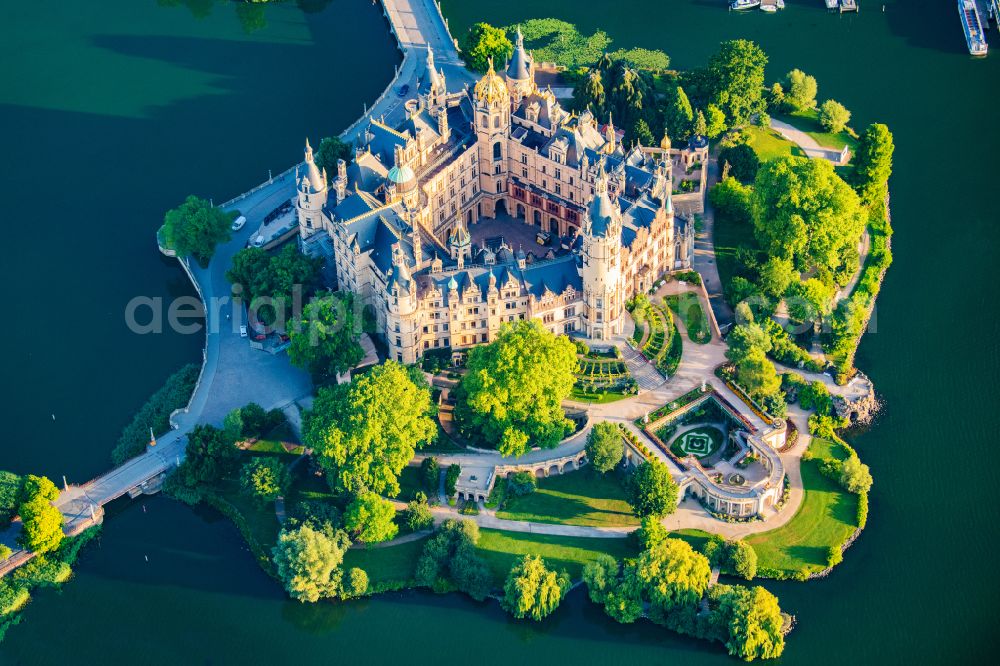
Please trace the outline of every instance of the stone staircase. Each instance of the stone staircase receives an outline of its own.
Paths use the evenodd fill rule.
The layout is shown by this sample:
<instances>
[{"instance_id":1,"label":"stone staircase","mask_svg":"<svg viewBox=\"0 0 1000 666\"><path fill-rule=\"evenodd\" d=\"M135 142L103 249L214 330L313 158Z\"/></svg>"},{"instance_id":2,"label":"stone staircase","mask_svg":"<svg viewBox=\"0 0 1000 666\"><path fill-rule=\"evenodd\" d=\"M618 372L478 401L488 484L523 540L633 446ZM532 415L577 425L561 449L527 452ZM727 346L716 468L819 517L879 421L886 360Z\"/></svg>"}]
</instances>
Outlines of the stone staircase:
<instances>
[{"instance_id":1,"label":"stone staircase","mask_svg":"<svg viewBox=\"0 0 1000 666\"><path fill-rule=\"evenodd\" d=\"M640 391L649 391L657 388L665 382L665 378L659 372L652 363L647 360L639 351L625 345L622 349L622 359L625 363L632 377L637 383Z\"/></svg>"}]
</instances>

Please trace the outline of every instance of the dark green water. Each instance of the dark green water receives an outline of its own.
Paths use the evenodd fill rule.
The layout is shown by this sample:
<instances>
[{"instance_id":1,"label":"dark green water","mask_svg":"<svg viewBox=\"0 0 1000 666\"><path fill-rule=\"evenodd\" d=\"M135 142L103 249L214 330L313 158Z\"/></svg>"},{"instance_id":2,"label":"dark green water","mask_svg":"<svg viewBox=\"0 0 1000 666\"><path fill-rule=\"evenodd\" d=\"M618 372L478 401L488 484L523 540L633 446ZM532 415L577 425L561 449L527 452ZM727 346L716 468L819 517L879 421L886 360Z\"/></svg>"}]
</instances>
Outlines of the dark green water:
<instances>
[{"instance_id":1,"label":"dark green water","mask_svg":"<svg viewBox=\"0 0 1000 666\"><path fill-rule=\"evenodd\" d=\"M383 88L396 58L377 10L366 0L336 0L321 14L303 14L292 5L266 9L267 28L246 36L230 7L218 2L203 20L182 7L159 8L151 2L38 2L5 8L0 28L0 152L5 158L6 239L0 264L12 301L3 366L6 435L0 467L84 477L100 471L117 431L136 405L176 366L199 355L200 339L129 336L122 323L122 304L137 293L156 296L187 292L180 272L157 256L151 235L163 210L191 190L223 199L293 161L305 133L317 137L346 125ZM968 58L952 1L872 2L857 16L827 15L820 0L792 1L781 15L729 14L720 0L661 2L623 0L597 11L587 2L445 1L445 12L457 30L479 19L502 24L546 14L609 32L617 45L663 48L680 68L702 64L721 38L746 37L759 41L771 57L770 79L798 66L819 78L821 100L832 96L853 110L855 128L876 120L889 123L898 144L892 186L895 260L878 305L877 330L864 340L857 361L879 387L888 407L877 425L853 440L876 478L868 529L829 579L808 583L767 583L799 621L782 663L963 663L983 661L998 648L992 601L1000 588L992 557L998 545L991 477L998 421L992 399L998 387L998 288L993 269L999 235L994 190L1000 135L994 130L1000 50L980 62ZM612 663L654 662L733 663L716 647L680 638L647 625L615 626L576 593L547 623L532 627L510 621L495 607L453 596L395 595L353 604L306 607L293 603L255 566L230 524L160 498L124 507L108 523L100 544L85 551L76 579L60 593L40 593L0 648L0 663L252 663L318 660L351 663Z\"/></svg>"}]
</instances>

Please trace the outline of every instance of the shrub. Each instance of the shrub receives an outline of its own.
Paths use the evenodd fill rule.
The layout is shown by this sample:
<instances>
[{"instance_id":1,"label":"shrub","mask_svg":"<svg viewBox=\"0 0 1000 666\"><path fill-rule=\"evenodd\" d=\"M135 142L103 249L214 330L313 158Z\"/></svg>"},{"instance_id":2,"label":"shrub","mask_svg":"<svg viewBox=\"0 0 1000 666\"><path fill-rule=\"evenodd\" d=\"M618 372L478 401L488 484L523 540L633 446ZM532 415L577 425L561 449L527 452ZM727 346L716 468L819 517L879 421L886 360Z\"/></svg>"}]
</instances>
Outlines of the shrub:
<instances>
[{"instance_id":1,"label":"shrub","mask_svg":"<svg viewBox=\"0 0 1000 666\"><path fill-rule=\"evenodd\" d=\"M144 452L149 440L150 428L156 433L164 433L170 431L169 416L174 410L184 407L190 398L197 380L200 370L196 364L188 364L168 377L163 386L153 394L139 410L128 425L124 428L112 453L112 462L116 465Z\"/></svg>"},{"instance_id":2,"label":"shrub","mask_svg":"<svg viewBox=\"0 0 1000 666\"><path fill-rule=\"evenodd\" d=\"M867 494L871 487L873 480L868 466L862 463L857 455L851 455L843 462L839 479L842 486L850 492L857 494Z\"/></svg>"},{"instance_id":3,"label":"shrub","mask_svg":"<svg viewBox=\"0 0 1000 666\"><path fill-rule=\"evenodd\" d=\"M423 502L416 500L412 501L408 504L404 514L405 523L410 530L415 532L428 529L433 526L433 516L425 498Z\"/></svg>"},{"instance_id":4,"label":"shrub","mask_svg":"<svg viewBox=\"0 0 1000 666\"><path fill-rule=\"evenodd\" d=\"M647 516L642 519L640 527L635 533L640 549L645 550L650 548L665 540L668 536L668 531L657 518Z\"/></svg>"},{"instance_id":5,"label":"shrub","mask_svg":"<svg viewBox=\"0 0 1000 666\"><path fill-rule=\"evenodd\" d=\"M506 485L507 489L507 495L514 497L527 495L533 493L537 488L537 479L533 473L525 471L516 472L508 476Z\"/></svg>"},{"instance_id":6,"label":"shrub","mask_svg":"<svg viewBox=\"0 0 1000 666\"><path fill-rule=\"evenodd\" d=\"M866 525L867 521L869 505L868 496L867 492L859 493L857 513L857 521L859 529L863 529Z\"/></svg>"},{"instance_id":7,"label":"shrub","mask_svg":"<svg viewBox=\"0 0 1000 666\"><path fill-rule=\"evenodd\" d=\"M242 466L240 477L241 488L245 494L256 499L262 503L271 502L283 495L288 484L288 473L284 465L275 456L253 458Z\"/></svg>"}]
</instances>

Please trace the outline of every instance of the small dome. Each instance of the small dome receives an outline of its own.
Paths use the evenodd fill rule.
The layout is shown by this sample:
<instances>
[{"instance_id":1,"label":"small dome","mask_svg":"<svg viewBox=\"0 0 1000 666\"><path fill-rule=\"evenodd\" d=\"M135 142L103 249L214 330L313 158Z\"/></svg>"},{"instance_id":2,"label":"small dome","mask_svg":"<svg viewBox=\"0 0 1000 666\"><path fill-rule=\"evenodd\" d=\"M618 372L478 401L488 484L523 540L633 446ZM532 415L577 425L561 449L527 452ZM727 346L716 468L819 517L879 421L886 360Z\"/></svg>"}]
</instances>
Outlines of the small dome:
<instances>
[{"instance_id":1,"label":"small dome","mask_svg":"<svg viewBox=\"0 0 1000 666\"><path fill-rule=\"evenodd\" d=\"M503 104L509 100L509 95L507 87L505 83L496 73L493 67L492 59L490 63L488 71L475 86L475 95L478 101L484 105Z\"/></svg>"},{"instance_id":2,"label":"small dome","mask_svg":"<svg viewBox=\"0 0 1000 666\"><path fill-rule=\"evenodd\" d=\"M696 150L702 149L708 147L708 141L706 137L701 135L693 135L689 140L689 148Z\"/></svg>"},{"instance_id":3,"label":"small dome","mask_svg":"<svg viewBox=\"0 0 1000 666\"><path fill-rule=\"evenodd\" d=\"M449 278L448 286L449 290L457 290L458 286L458 285L454 277Z\"/></svg>"}]
</instances>

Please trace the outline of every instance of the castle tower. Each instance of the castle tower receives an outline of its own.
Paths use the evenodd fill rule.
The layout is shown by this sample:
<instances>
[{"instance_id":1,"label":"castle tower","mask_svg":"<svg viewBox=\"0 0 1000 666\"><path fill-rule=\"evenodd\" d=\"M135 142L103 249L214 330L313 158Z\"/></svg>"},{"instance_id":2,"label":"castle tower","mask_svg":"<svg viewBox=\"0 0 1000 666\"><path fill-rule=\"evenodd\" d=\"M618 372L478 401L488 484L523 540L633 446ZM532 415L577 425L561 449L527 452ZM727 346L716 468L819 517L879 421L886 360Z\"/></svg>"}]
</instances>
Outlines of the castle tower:
<instances>
[{"instance_id":1,"label":"castle tower","mask_svg":"<svg viewBox=\"0 0 1000 666\"><path fill-rule=\"evenodd\" d=\"M595 184L595 195L588 207L582 231L582 274L584 305L584 323L587 336L597 340L607 340L621 332L621 318L623 306L622 289L622 249L621 242L622 220L619 206L612 201L608 191L608 177L601 164Z\"/></svg>"},{"instance_id":2,"label":"castle tower","mask_svg":"<svg viewBox=\"0 0 1000 666\"><path fill-rule=\"evenodd\" d=\"M611 113L609 111L609 119L605 129L605 137L606 143L604 148L606 153L610 154L614 153L616 149L616 144L617 136Z\"/></svg>"},{"instance_id":3,"label":"castle tower","mask_svg":"<svg viewBox=\"0 0 1000 666\"><path fill-rule=\"evenodd\" d=\"M447 86L443 71L436 68L432 49L428 44L425 65L426 63L426 70L425 74L428 87L427 100L429 108L432 108L446 105Z\"/></svg>"},{"instance_id":4,"label":"castle tower","mask_svg":"<svg viewBox=\"0 0 1000 666\"><path fill-rule=\"evenodd\" d=\"M534 59L525 51L523 36L518 26L516 41L514 50L505 72L506 81L511 97L518 100L531 94L534 89Z\"/></svg>"},{"instance_id":5,"label":"castle tower","mask_svg":"<svg viewBox=\"0 0 1000 666\"><path fill-rule=\"evenodd\" d=\"M322 227L322 211L327 201L328 193L328 187L325 169L321 172L314 160L313 151L307 137L305 145L305 168L304 173L297 172L297 199L296 206L300 228L300 237L306 239Z\"/></svg>"},{"instance_id":6,"label":"castle tower","mask_svg":"<svg viewBox=\"0 0 1000 666\"><path fill-rule=\"evenodd\" d=\"M484 195L482 202L482 214L489 217L495 217L497 201L503 200L507 186L508 167L507 163L511 108L509 91L505 82L496 73L491 59L488 71L476 85L474 90L475 120L478 147L480 188Z\"/></svg>"}]
</instances>

